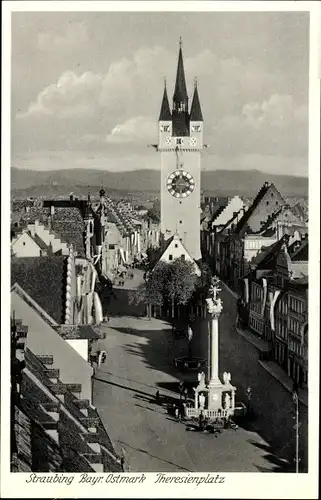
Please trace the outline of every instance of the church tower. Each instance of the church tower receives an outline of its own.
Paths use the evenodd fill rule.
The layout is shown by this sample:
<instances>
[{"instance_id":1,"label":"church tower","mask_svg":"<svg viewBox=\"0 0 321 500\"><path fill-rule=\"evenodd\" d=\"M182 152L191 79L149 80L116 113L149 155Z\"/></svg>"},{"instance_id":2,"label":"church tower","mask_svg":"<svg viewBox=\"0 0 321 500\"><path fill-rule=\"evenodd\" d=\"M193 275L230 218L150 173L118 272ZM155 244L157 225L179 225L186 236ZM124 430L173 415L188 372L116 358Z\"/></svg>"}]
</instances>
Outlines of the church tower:
<instances>
[{"instance_id":1,"label":"church tower","mask_svg":"<svg viewBox=\"0 0 321 500\"><path fill-rule=\"evenodd\" d=\"M200 206L201 154L203 147L203 121L196 80L194 84L194 91L190 111L186 84L181 40L180 42L177 71L172 110L170 108L166 85L164 91L159 119L159 135L157 149L161 156L161 229L162 239L166 241L176 233L191 256L196 260L201 259L200 240L200 220L201 210Z\"/></svg>"}]
</instances>

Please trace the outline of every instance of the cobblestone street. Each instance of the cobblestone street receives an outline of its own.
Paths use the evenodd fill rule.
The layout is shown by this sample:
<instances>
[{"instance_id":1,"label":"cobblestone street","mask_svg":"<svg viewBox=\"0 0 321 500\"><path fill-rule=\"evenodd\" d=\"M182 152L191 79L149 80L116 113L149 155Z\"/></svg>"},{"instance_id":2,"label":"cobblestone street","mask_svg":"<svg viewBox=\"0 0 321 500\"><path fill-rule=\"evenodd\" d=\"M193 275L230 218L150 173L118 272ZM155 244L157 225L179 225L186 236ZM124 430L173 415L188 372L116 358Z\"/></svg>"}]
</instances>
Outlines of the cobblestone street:
<instances>
[{"instance_id":1,"label":"cobblestone street","mask_svg":"<svg viewBox=\"0 0 321 500\"><path fill-rule=\"evenodd\" d=\"M168 415L164 406L155 405L154 394L158 388L162 396L177 397L178 374L173 369L173 359L176 353L185 349L183 342L174 340L170 324L154 318L150 321L145 318L119 315L111 318L108 324L101 327L106 332L106 339L101 341L101 347L108 352L107 361L96 374L94 390L94 401L119 453L124 448L127 460L133 471L259 471L268 471L281 470L283 463L272 451L267 442L261 438L257 432L240 428L236 430L225 430L216 437L210 434L187 431L185 423L178 423ZM238 376L230 365L225 368L230 370L234 378L233 382L238 386ZM195 340L194 350L202 349L202 343ZM223 349L224 360L227 351Z\"/></svg>"}]
</instances>

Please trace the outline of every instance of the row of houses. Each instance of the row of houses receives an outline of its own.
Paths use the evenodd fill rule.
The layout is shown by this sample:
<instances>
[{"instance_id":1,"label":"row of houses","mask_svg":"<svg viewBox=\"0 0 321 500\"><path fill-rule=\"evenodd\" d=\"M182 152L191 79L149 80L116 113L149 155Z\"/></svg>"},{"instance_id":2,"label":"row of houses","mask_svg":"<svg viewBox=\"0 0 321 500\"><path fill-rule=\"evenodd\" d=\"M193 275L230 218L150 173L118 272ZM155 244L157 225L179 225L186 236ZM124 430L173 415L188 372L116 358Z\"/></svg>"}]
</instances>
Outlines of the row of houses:
<instances>
[{"instance_id":1,"label":"row of houses","mask_svg":"<svg viewBox=\"0 0 321 500\"><path fill-rule=\"evenodd\" d=\"M308 382L308 221L304 213L295 205L290 207L273 183L266 182L261 188L251 204L247 206L240 197L233 197L213 210L204 214L202 222L202 247L203 255L209 262L214 270L238 296L238 312L243 328L247 328L267 343L266 357L278 363L294 381L302 386L307 386Z\"/></svg>"},{"instance_id":2,"label":"row of houses","mask_svg":"<svg viewBox=\"0 0 321 500\"><path fill-rule=\"evenodd\" d=\"M114 472L123 470L121 460L116 451L93 403L93 376L92 359L98 351L102 334L99 326L103 320L104 313L101 298L101 290L111 287L112 274L121 266L140 256L146 246L152 244L157 232L146 225L128 206L124 207L106 198L103 188L100 193L100 202L94 206L90 199L46 200L39 202L29 201L13 204L11 223L11 470L15 472Z\"/></svg>"}]
</instances>

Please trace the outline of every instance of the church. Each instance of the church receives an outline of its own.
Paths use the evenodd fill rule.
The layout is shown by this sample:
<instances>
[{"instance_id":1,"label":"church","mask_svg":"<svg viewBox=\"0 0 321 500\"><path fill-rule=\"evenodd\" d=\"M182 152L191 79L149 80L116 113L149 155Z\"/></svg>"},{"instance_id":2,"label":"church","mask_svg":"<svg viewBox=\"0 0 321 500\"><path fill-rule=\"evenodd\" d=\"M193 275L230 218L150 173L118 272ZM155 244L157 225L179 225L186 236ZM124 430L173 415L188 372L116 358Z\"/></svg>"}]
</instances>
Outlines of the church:
<instances>
[{"instance_id":1,"label":"church","mask_svg":"<svg viewBox=\"0 0 321 500\"><path fill-rule=\"evenodd\" d=\"M190 108L186 83L182 48L182 44L180 40L175 87L171 109L169 102L166 83L165 84L158 125L158 143L155 149L160 153L161 167L161 227L160 225L162 247L167 249L167 254L171 245L177 245L177 239L191 258L196 262L201 260L200 233L201 195L201 152L204 147L203 140L203 117L200 104L197 82L195 78L192 102Z\"/></svg>"}]
</instances>

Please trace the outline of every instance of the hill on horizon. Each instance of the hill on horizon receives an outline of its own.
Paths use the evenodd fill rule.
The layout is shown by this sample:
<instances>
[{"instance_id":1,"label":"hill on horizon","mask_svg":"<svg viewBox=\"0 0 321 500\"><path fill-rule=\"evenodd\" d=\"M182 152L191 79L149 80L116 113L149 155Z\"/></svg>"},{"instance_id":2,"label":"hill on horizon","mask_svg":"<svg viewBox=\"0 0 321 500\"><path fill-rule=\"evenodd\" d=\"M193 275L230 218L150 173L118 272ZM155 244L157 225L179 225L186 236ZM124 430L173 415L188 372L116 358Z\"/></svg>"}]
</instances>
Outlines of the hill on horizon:
<instances>
[{"instance_id":1,"label":"hill on horizon","mask_svg":"<svg viewBox=\"0 0 321 500\"><path fill-rule=\"evenodd\" d=\"M103 185L110 197L114 193L119 196L130 194L149 193L158 196L160 191L160 171L151 169L120 172L113 172L101 170L70 169L47 171L37 171L12 167L11 172L11 192L15 197L42 196L65 196L72 192L76 195L86 195L89 187L92 194ZM230 170L217 170L215 171L202 171L201 178L201 186L205 194L221 196L231 196L235 195L246 196L254 196L258 191L265 181L273 182L282 195L308 197L308 178L304 177L270 174L255 170L234 171Z\"/></svg>"}]
</instances>

